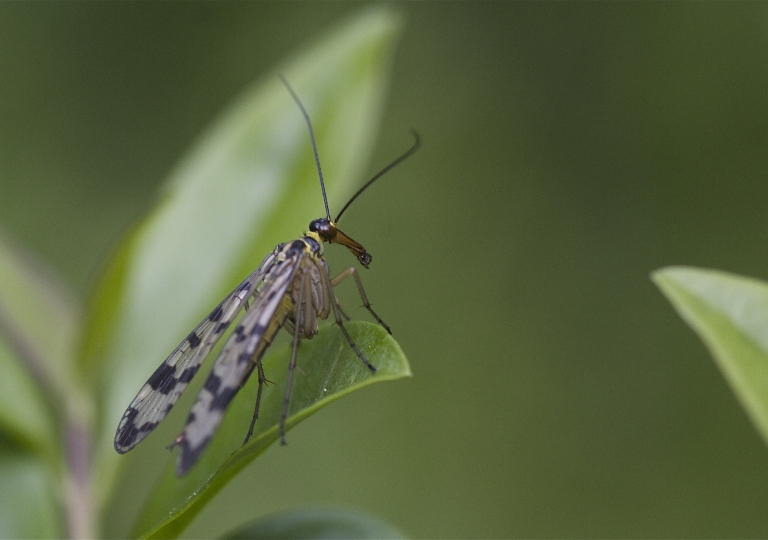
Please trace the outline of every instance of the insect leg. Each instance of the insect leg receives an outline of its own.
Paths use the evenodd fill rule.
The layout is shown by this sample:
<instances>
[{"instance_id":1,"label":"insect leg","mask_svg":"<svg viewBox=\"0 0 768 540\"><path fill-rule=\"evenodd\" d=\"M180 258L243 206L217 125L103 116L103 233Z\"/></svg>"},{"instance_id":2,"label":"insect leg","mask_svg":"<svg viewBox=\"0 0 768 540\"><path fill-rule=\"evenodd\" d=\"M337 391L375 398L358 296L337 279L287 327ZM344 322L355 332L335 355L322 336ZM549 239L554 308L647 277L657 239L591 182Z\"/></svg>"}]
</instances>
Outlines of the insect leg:
<instances>
[{"instance_id":1,"label":"insect leg","mask_svg":"<svg viewBox=\"0 0 768 540\"><path fill-rule=\"evenodd\" d=\"M249 440L253 433L256 421L258 420L258 416L262 394L263 386L267 380L264 373L261 358L256 362L256 366L258 377L258 385L256 401L253 417L247 434L243 443L244 446Z\"/></svg>"},{"instance_id":2,"label":"insect leg","mask_svg":"<svg viewBox=\"0 0 768 540\"><path fill-rule=\"evenodd\" d=\"M362 283L362 281L357 271L354 267L349 267L338 275L329 281L334 288L351 274L355 279L363 305L377 321L382 326L387 330L390 335L392 333L388 325L375 313L370 304L365 293Z\"/></svg>"},{"instance_id":3,"label":"insect leg","mask_svg":"<svg viewBox=\"0 0 768 540\"><path fill-rule=\"evenodd\" d=\"M344 326L341 314L341 309L332 287L334 280L337 283L344 279L345 275L341 278L342 274L348 274L344 272L332 280L331 280L326 271L321 273L326 283L327 293L330 297L336 323L340 328L346 339L355 352L364 364L369 368L371 372L375 373L376 369L362 353L354 342ZM374 314L375 318L388 330L388 327ZM367 299L363 300L367 303ZM372 313L374 312L369 308Z\"/></svg>"},{"instance_id":4,"label":"insect leg","mask_svg":"<svg viewBox=\"0 0 768 540\"><path fill-rule=\"evenodd\" d=\"M281 445L286 445L285 432L285 423L288 418L293 376L296 365L296 360L299 341L300 329L303 322L303 318L307 316L304 312L305 307L303 303L303 298L305 290L305 284L309 279L309 275L302 269L301 280L298 289L298 298L295 303L294 322L293 342L291 358L289 365L289 370L286 382L286 386L283 407L280 420L280 435Z\"/></svg>"},{"instance_id":5,"label":"insect leg","mask_svg":"<svg viewBox=\"0 0 768 540\"><path fill-rule=\"evenodd\" d=\"M344 319L348 321L351 320L351 317L347 315L347 313L342 309L340 305L338 307L340 313L344 318Z\"/></svg>"}]
</instances>

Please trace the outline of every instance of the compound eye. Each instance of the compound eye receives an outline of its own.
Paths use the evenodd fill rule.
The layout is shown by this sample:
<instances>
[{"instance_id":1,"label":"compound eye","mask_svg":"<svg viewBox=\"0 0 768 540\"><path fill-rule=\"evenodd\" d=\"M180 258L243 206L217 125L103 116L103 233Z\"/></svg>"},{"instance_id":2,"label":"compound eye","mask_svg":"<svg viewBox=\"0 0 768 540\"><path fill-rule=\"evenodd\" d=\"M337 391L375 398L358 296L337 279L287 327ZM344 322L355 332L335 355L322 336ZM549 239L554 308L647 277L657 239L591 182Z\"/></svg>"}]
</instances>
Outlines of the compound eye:
<instances>
[{"instance_id":1,"label":"compound eye","mask_svg":"<svg viewBox=\"0 0 768 540\"><path fill-rule=\"evenodd\" d=\"M333 239L336 235L336 229L335 225L325 218L321 218L312 221L309 226L309 230L316 233L322 237L327 240Z\"/></svg>"}]
</instances>

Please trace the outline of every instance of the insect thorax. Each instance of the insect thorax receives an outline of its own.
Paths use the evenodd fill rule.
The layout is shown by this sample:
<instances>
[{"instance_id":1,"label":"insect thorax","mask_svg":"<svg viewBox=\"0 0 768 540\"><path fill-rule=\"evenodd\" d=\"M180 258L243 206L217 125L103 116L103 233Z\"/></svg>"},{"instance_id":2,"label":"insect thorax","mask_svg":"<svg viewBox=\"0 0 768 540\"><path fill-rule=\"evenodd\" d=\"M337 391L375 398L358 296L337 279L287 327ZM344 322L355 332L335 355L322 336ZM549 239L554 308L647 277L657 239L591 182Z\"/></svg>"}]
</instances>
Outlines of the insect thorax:
<instances>
[{"instance_id":1,"label":"insect thorax","mask_svg":"<svg viewBox=\"0 0 768 540\"><path fill-rule=\"evenodd\" d=\"M288 260L297 260L296 270L286 294L282 301L283 308L287 311L286 329L292 334L298 332L299 338L312 338L318 331L318 319L326 319L330 312L330 305L332 292L329 279L327 263L322 259L323 247L323 241L316 237L316 233L308 232L306 236L284 245L283 252Z\"/></svg>"},{"instance_id":2,"label":"insect thorax","mask_svg":"<svg viewBox=\"0 0 768 540\"><path fill-rule=\"evenodd\" d=\"M300 240L306 245L305 249L308 249L312 254L314 258L322 258L324 254L324 239L316 232L309 231L305 233L305 236Z\"/></svg>"}]
</instances>

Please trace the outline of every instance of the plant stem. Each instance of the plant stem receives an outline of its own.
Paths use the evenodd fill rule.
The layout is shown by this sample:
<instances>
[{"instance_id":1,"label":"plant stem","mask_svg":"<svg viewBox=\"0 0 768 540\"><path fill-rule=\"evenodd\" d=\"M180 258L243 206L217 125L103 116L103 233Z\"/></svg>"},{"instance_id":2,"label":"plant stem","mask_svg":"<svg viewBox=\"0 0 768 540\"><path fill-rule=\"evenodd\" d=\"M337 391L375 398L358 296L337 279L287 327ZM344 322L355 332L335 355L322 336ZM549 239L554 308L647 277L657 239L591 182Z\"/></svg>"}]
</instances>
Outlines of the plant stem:
<instances>
[{"instance_id":1,"label":"plant stem","mask_svg":"<svg viewBox=\"0 0 768 540\"><path fill-rule=\"evenodd\" d=\"M61 421L65 457L64 464L62 493L68 539L90 539L96 537L92 487L92 465L91 461L92 427L91 418L85 399L73 384L69 384L50 373L39 351L16 326L4 305L0 301L0 335L10 346L22 365L31 375L40 388L54 414Z\"/></svg>"},{"instance_id":2,"label":"plant stem","mask_svg":"<svg viewBox=\"0 0 768 540\"><path fill-rule=\"evenodd\" d=\"M92 471L91 464L91 435L89 427L83 422L83 416L76 414L74 410L70 410L67 415L65 431L65 442L66 464L64 487L65 508L68 538L73 539L91 539L96 537L94 522L91 477Z\"/></svg>"}]
</instances>

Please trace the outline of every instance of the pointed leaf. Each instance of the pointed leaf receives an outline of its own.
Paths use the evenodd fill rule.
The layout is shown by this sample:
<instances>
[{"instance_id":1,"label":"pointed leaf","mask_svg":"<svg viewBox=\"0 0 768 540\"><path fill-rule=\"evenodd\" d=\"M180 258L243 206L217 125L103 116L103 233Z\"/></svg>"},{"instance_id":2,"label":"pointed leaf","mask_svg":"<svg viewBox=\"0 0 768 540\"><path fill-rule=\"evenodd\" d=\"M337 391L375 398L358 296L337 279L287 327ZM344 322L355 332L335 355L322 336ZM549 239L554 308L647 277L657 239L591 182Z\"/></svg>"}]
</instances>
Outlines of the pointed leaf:
<instances>
[{"instance_id":1,"label":"pointed leaf","mask_svg":"<svg viewBox=\"0 0 768 540\"><path fill-rule=\"evenodd\" d=\"M366 10L314 46L250 88L209 129L172 174L157 209L144 220L118 250L97 290L84 342L83 376L90 372L106 374L103 413L104 422L95 454L98 465L98 500L104 500L112 490L121 459L111 445L120 416L145 380L190 330L281 241L296 239L311 220L325 214L304 118L276 74L283 73L295 88L312 118L332 209L337 208L351 188L361 182L361 167L370 152L379 119L394 39L400 27L398 19L385 6Z\"/></svg>"},{"instance_id":2,"label":"pointed leaf","mask_svg":"<svg viewBox=\"0 0 768 540\"><path fill-rule=\"evenodd\" d=\"M768 284L758 280L720 271L686 267L669 267L654 272L651 277L686 323L698 334L709 350L723 374L748 414L759 433L768 443Z\"/></svg>"},{"instance_id":3,"label":"pointed leaf","mask_svg":"<svg viewBox=\"0 0 768 540\"><path fill-rule=\"evenodd\" d=\"M286 346L267 357L264 366L266 377L275 383L265 389L259 417L253 436L247 445L241 446L251 420L257 387L256 381L252 380L239 394L228 411L226 418L217 435L199 461L188 474L181 478L175 477L175 463L170 463L160 483L153 493L135 531L135 535L162 538L176 537L199 511L203 505L246 465L279 438L279 421L281 414L291 346ZM324 328L313 340L301 342L298 360L301 371L295 373L291 398L291 414L287 423L287 429L331 402L353 391L373 383L410 376L410 368L400 348L387 332L378 325L358 321L345 324L357 345L378 370L373 375L356 355L337 327Z\"/></svg>"}]
</instances>

